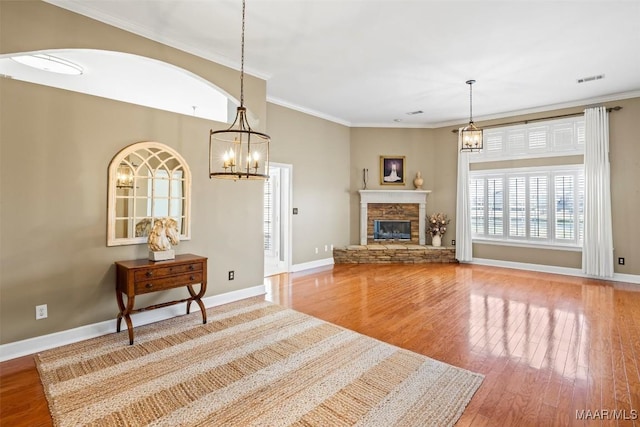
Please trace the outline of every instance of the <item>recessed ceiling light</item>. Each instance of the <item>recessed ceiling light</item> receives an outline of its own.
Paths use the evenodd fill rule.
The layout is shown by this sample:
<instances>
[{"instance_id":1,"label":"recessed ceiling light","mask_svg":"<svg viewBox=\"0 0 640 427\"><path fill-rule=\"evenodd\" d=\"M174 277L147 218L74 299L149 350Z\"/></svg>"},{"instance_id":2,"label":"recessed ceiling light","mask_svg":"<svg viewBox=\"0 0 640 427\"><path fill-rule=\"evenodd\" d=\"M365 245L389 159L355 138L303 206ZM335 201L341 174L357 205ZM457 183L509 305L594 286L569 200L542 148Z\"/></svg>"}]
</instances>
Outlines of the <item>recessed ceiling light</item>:
<instances>
[{"instance_id":1,"label":"recessed ceiling light","mask_svg":"<svg viewBox=\"0 0 640 427\"><path fill-rule=\"evenodd\" d=\"M67 60L54 56L46 54L34 54L32 55L23 55L11 57L11 59L19 63L38 69L51 72L70 75L79 75L83 74L83 68L76 64Z\"/></svg>"},{"instance_id":2,"label":"recessed ceiling light","mask_svg":"<svg viewBox=\"0 0 640 427\"><path fill-rule=\"evenodd\" d=\"M583 83L598 80L602 79L606 76L603 74L599 74L601 75L596 75L577 79L577 83Z\"/></svg>"},{"instance_id":3,"label":"recessed ceiling light","mask_svg":"<svg viewBox=\"0 0 640 427\"><path fill-rule=\"evenodd\" d=\"M402 119L393 119L394 122L402 122Z\"/></svg>"}]
</instances>

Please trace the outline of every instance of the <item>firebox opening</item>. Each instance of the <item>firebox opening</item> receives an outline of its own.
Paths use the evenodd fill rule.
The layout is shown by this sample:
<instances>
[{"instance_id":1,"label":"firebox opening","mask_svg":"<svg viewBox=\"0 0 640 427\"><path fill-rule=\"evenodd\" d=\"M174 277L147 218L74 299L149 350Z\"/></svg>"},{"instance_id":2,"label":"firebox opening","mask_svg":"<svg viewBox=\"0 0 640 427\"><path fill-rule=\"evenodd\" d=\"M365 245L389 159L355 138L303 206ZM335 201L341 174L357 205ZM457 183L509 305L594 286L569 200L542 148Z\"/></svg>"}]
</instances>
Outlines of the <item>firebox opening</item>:
<instances>
[{"instance_id":1,"label":"firebox opening","mask_svg":"<svg viewBox=\"0 0 640 427\"><path fill-rule=\"evenodd\" d=\"M411 222L407 220L374 220L374 240L411 240Z\"/></svg>"}]
</instances>

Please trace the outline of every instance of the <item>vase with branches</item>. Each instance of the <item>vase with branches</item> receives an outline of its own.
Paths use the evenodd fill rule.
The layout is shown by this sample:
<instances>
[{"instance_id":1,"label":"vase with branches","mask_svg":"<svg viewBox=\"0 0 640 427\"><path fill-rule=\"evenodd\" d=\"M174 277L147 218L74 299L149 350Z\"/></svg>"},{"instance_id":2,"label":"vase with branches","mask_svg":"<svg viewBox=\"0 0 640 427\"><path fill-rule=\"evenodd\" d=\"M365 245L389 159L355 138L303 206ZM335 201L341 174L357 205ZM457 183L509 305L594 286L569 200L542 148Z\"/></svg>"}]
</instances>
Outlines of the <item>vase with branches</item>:
<instances>
[{"instance_id":1,"label":"vase with branches","mask_svg":"<svg viewBox=\"0 0 640 427\"><path fill-rule=\"evenodd\" d=\"M446 214L442 213L432 213L428 218L428 231L432 238L432 246L441 246L441 240L447 229L447 225L450 223L450 219L448 219Z\"/></svg>"}]
</instances>

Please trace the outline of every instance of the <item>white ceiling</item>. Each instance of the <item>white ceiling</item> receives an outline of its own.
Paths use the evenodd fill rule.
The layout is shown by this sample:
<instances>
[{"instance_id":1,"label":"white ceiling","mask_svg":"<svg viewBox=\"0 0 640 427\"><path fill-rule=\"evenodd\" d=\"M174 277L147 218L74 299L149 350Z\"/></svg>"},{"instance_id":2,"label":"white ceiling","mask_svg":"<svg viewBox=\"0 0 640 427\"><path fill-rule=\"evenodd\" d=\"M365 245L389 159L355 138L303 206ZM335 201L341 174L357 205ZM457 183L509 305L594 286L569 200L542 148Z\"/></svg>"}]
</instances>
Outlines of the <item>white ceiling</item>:
<instances>
[{"instance_id":1,"label":"white ceiling","mask_svg":"<svg viewBox=\"0 0 640 427\"><path fill-rule=\"evenodd\" d=\"M266 80L269 101L352 126L416 126L431 127L466 122L469 116L469 89L466 80L473 79L473 109L475 121L559 107L588 104L640 95L640 1L495 1L343 0L247 0L245 70ZM47 0L51 3L234 68L239 68L242 2L238 0L119 0ZM604 73L604 79L578 84L577 79ZM410 116L405 113L417 110L425 113Z\"/></svg>"}]
</instances>

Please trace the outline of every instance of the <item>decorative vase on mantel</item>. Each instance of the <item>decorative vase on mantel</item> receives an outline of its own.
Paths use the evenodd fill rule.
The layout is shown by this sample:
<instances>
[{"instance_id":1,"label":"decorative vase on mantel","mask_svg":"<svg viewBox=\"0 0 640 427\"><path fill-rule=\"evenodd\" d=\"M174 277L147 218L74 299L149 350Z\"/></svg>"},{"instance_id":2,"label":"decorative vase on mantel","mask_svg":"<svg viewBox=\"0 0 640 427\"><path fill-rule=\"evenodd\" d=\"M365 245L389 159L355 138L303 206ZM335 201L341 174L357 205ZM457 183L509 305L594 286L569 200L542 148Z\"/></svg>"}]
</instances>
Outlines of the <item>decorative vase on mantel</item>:
<instances>
[{"instance_id":1,"label":"decorative vase on mantel","mask_svg":"<svg viewBox=\"0 0 640 427\"><path fill-rule=\"evenodd\" d=\"M416 190L421 190L424 181L422 177L421 176L421 172L418 171L414 180L413 179L414 186Z\"/></svg>"},{"instance_id":2,"label":"decorative vase on mantel","mask_svg":"<svg viewBox=\"0 0 640 427\"><path fill-rule=\"evenodd\" d=\"M432 246L436 247L440 247L441 245L441 236L438 234L436 234L432 236Z\"/></svg>"}]
</instances>

